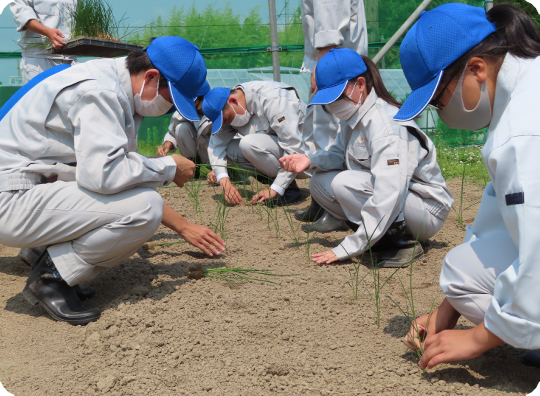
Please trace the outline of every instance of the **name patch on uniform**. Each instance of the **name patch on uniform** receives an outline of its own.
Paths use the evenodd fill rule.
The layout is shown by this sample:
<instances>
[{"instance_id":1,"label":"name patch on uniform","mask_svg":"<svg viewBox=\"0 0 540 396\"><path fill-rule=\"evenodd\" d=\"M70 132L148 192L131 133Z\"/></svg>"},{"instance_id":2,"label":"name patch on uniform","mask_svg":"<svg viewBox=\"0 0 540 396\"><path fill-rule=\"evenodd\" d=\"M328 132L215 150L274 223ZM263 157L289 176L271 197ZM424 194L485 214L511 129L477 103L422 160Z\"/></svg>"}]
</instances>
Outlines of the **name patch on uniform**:
<instances>
[{"instance_id":1,"label":"name patch on uniform","mask_svg":"<svg viewBox=\"0 0 540 396\"><path fill-rule=\"evenodd\" d=\"M285 116L282 116L282 117L277 120L280 122L280 123L286 119Z\"/></svg>"},{"instance_id":2,"label":"name patch on uniform","mask_svg":"<svg viewBox=\"0 0 540 396\"><path fill-rule=\"evenodd\" d=\"M386 161L389 166L394 165L399 165L399 159L390 159Z\"/></svg>"},{"instance_id":3,"label":"name patch on uniform","mask_svg":"<svg viewBox=\"0 0 540 396\"><path fill-rule=\"evenodd\" d=\"M514 193L505 195L506 205L508 206L515 205L524 204L524 192L520 192L518 193Z\"/></svg>"}]
</instances>

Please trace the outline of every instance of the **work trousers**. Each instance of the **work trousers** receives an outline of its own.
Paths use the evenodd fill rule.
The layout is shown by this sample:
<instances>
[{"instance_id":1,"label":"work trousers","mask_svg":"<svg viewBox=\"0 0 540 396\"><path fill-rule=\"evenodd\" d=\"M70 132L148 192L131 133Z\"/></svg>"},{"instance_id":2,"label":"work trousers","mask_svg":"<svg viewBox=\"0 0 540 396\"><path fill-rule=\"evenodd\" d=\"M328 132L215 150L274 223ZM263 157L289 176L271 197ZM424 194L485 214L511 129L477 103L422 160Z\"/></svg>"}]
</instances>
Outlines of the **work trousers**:
<instances>
[{"instance_id":1,"label":"work trousers","mask_svg":"<svg viewBox=\"0 0 540 396\"><path fill-rule=\"evenodd\" d=\"M467 230L464 243L451 250L444 259L440 277L440 287L453 307L471 322L478 324L483 322L485 314L489 307L493 296L495 282L499 275L511 266L518 257L519 253L508 232L501 216L494 190L490 182L484 191L480 207L472 226L467 226Z\"/></svg>"},{"instance_id":2,"label":"work trousers","mask_svg":"<svg viewBox=\"0 0 540 396\"><path fill-rule=\"evenodd\" d=\"M75 65L79 63L75 60L71 60L55 59L39 57L31 57L23 55L20 63L20 67L23 83L25 84L38 74L55 66L63 64Z\"/></svg>"},{"instance_id":3,"label":"work trousers","mask_svg":"<svg viewBox=\"0 0 540 396\"><path fill-rule=\"evenodd\" d=\"M303 138L306 145L308 153L314 153L319 150L326 150L335 142L337 134L341 130L340 120L333 115L325 111L321 105L308 106L302 131ZM313 98L315 93L309 95L310 102Z\"/></svg>"},{"instance_id":4,"label":"work trousers","mask_svg":"<svg viewBox=\"0 0 540 396\"><path fill-rule=\"evenodd\" d=\"M63 279L71 286L92 279L105 269L113 267L131 256L140 246L151 238L161 223L164 203L160 195L154 190L146 188L135 188L111 195L105 195L91 192L80 187L74 182L58 182L39 185L29 190L0 192L0 243L9 246L25 248L48 246L49 253Z\"/></svg>"},{"instance_id":5,"label":"work trousers","mask_svg":"<svg viewBox=\"0 0 540 396\"><path fill-rule=\"evenodd\" d=\"M197 136L197 131L193 124L188 122L182 122L177 127L175 133L176 140L180 154L185 157L190 159L199 157L202 163L206 164L210 163L208 152L208 148L210 137L201 136Z\"/></svg>"},{"instance_id":6,"label":"work trousers","mask_svg":"<svg viewBox=\"0 0 540 396\"><path fill-rule=\"evenodd\" d=\"M356 218L369 198L373 196L374 191L373 186L374 178L369 171L346 170L343 171L315 172L310 181L310 191L313 198L326 210L336 218L345 221ZM424 241L434 236L443 227L445 219L441 219L435 216L427 210L423 198L408 189L403 212L404 219L412 235L420 241Z\"/></svg>"},{"instance_id":7,"label":"work trousers","mask_svg":"<svg viewBox=\"0 0 540 396\"><path fill-rule=\"evenodd\" d=\"M227 148L227 155L229 162L247 170L256 171L271 178L275 178L281 169L279 159L287 154L278 144L278 136L258 133L260 134L252 134L244 136L240 139L233 139L229 144ZM304 179L310 177L303 173L296 176L299 179Z\"/></svg>"}]
</instances>

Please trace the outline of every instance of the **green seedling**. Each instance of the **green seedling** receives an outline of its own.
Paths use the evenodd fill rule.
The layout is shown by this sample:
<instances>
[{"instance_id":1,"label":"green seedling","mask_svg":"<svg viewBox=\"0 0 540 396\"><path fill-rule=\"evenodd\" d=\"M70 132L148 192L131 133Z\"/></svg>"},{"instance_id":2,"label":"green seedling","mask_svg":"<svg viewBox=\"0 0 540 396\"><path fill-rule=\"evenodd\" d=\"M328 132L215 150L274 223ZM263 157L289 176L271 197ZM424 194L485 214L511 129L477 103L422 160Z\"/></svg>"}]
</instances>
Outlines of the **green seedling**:
<instances>
[{"instance_id":1,"label":"green seedling","mask_svg":"<svg viewBox=\"0 0 540 396\"><path fill-rule=\"evenodd\" d=\"M126 19L124 14L120 20L116 20L111 5L105 0L78 0L74 6L68 8L69 15L72 22L71 27L71 38L84 37L88 37L101 39L118 41L120 34L120 24Z\"/></svg>"},{"instance_id":2,"label":"green seedling","mask_svg":"<svg viewBox=\"0 0 540 396\"><path fill-rule=\"evenodd\" d=\"M237 283L247 281L255 281L269 283L281 286L281 284L267 279L259 278L253 276L275 276L279 277L294 276L294 274L277 274L269 270L246 269L241 267L229 268L224 266L215 268L204 269L200 263L188 268L188 273L187 277L190 279L212 278L224 280L229 283L232 287L237 288Z\"/></svg>"}]
</instances>

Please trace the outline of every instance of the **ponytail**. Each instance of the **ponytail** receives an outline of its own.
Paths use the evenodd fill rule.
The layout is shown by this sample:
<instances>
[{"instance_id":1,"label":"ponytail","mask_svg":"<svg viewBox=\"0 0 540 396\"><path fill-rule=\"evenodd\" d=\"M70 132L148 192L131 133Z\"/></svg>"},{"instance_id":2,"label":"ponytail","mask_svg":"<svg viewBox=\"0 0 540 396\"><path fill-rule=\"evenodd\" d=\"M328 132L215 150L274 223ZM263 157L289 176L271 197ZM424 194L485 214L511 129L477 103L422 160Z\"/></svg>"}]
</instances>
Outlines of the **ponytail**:
<instances>
[{"instance_id":1,"label":"ponytail","mask_svg":"<svg viewBox=\"0 0 540 396\"><path fill-rule=\"evenodd\" d=\"M395 107L400 108L401 104L389 93L384 84L382 78L378 69L374 62L369 58L365 56L362 56L363 60L367 67L367 71L359 77L364 77L366 81L366 88L368 95L370 94L372 89L375 89L377 96Z\"/></svg>"},{"instance_id":2,"label":"ponytail","mask_svg":"<svg viewBox=\"0 0 540 396\"><path fill-rule=\"evenodd\" d=\"M469 60L474 57L487 58L496 63L499 68L502 63L505 56L508 52L517 57L527 59L534 58L540 56L540 33L530 18L525 12L514 6L507 4L502 4L493 7L487 14L487 19L496 25L497 31L488 36L481 43L474 47L445 69L443 83L450 81L463 71Z\"/></svg>"}]
</instances>

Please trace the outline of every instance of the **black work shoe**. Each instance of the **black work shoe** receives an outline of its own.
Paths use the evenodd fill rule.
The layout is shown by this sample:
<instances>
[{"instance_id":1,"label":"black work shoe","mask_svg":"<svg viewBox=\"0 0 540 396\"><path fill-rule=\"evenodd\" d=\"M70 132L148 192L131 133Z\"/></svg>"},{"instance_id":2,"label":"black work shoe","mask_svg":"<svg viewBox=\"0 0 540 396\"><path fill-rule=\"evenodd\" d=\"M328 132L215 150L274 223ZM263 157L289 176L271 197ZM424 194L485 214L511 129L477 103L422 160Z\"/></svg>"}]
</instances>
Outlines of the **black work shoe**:
<instances>
[{"instance_id":1,"label":"black work shoe","mask_svg":"<svg viewBox=\"0 0 540 396\"><path fill-rule=\"evenodd\" d=\"M421 243L416 243L416 246L406 247L398 248L394 247L387 251L379 257L377 264L377 268L404 268L408 267L411 263L415 262L423 257L424 253Z\"/></svg>"},{"instance_id":2,"label":"black work shoe","mask_svg":"<svg viewBox=\"0 0 540 396\"><path fill-rule=\"evenodd\" d=\"M301 227L304 232L308 233L312 232L327 233L337 231L349 231L349 226L343 221L339 220L334 217L329 213L325 211L322 217L318 220L310 224L305 224Z\"/></svg>"},{"instance_id":3,"label":"black work shoe","mask_svg":"<svg viewBox=\"0 0 540 396\"><path fill-rule=\"evenodd\" d=\"M540 351L534 350L527 350L521 357L521 362L526 365L532 367L540 368Z\"/></svg>"},{"instance_id":4,"label":"black work shoe","mask_svg":"<svg viewBox=\"0 0 540 396\"><path fill-rule=\"evenodd\" d=\"M82 325L96 320L100 317L101 311L97 309L87 309L82 303L78 297L73 287L70 287L62 278L55 266L49 254L45 253L41 258L30 275L23 290L24 297L33 305L40 304L49 314L54 319L58 321L63 321L73 325Z\"/></svg>"},{"instance_id":5,"label":"black work shoe","mask_svg":"<svg viewBox=\"0 0 540 396\"><path fill-rule=\"evenodd\" d=\"M34 269L42 255L46 253L47 246L41 246L43 247L29 248L25 248L21 249L17 257L26 264L32 267L32 271ZM91 298L96 294L96 290L90 287L86 288L82 288L77 284L74 289L78 296L81 301L84 301Z\"/></svg>"},{"instance_id":6,"label":"black work shoe","mask_svg":"<svg viewBox=\"0 0 540 396\"><path fill-rule=\"evenodd\" d=\"M288 187L285 191L283 196L278 195L276 198L265 201L266 205L271 207L278 206L287 206L299 201L302 200L301 191L297 185L296 180L293 181Z\"/></svg>"},{"instance_id":7,"label":"black work shoe","mask_svg":"<svg viewBox=\"0 0 540 396\"><path fill-rule=\"evenodd\" d=\"M41 247L29 248L24 248L20 250L17 257L24 263L31 267L36 263L43 254L47 248L47 246L39 246Z\"/></svg>"},{"instance_id":8,"label":"black work shoe","mask_svg":"<svg viewBox=\"0 0 540 396\"><path fill-rule=\"evenodd\" d=\"M308 222L312 222L316 221L322 217L325 211L316 200L312 198L311 203L309 207L302 209L300 209L294 212L294 217L299 221Z\"/></svg>"}]
</instances>

